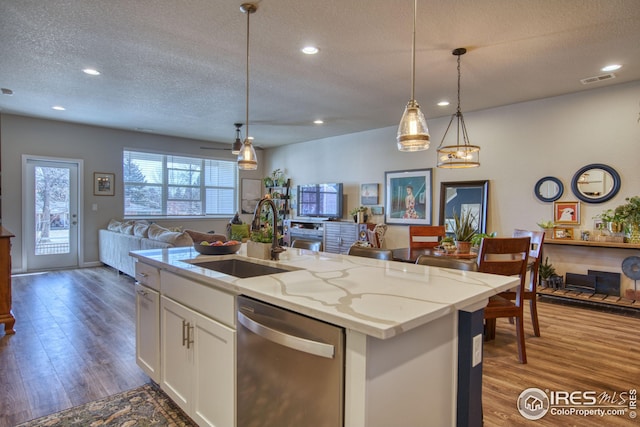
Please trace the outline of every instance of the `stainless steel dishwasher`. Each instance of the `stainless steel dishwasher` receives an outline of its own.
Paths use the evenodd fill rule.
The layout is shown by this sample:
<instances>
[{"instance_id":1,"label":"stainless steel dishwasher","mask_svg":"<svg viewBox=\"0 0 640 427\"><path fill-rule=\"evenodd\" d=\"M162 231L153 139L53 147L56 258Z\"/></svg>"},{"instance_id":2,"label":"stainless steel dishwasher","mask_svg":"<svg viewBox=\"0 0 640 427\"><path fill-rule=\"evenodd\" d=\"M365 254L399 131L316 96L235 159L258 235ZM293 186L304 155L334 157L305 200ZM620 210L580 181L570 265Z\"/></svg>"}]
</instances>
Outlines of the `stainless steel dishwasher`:
<instances>
[{"instance_id":1,"label":"stainless steel dishwasher","mask_svg":"<svg viewBox=\"0 0 640 427\"><path fill-rule=\"evenodd\" d=\"M316 427L343 426L344 409L344 329L339 327L240 295L238 299L237 368L237 427L279 427L312 425Z\"/></svg>"}]
</instances>

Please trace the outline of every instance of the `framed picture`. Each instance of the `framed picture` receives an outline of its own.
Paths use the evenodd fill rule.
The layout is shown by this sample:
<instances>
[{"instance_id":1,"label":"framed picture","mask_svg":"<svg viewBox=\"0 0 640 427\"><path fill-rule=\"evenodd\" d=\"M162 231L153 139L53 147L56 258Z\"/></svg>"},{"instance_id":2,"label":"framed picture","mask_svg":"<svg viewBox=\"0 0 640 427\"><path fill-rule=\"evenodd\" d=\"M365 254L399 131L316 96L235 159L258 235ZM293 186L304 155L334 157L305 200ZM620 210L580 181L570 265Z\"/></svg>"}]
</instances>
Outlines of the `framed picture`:
<instances>
[{"instance_id":1,"label":"framed picture","mask_svg":"<svg viewBox=\"0 0 640 427\"><path fill-rule=\"evenodd\" d=\"M372 215L383 215L384 213L384 207L382 206L371 206L370 210Z\"/></svg>"},{"instance_id":2,"label":"framed picture","mask_svg":"<svg viewBox=\"0 0 640 427\"><path fill-rule=\"evenodd\" d=\"M571 228L559 227L554 227L554 231L553 238L556 239L572 239L574 238L573 233L573 229Z\"/></svg>"},{"instance_id":3,"label":"framed picture","mask_svg":"<svg viewBox=\"0 0 640 427\"><path fill-rule=\"evenodd\" d=\"M99 196L115 196L115 174L109 173L94 172L94 195Z\"/></svg>"},{"instance_id":4,"label":"framed picture","mask_svg":"<svg viewBox=\"0 0 640 427\"><path fill-rule=\"evenodd\" d=\"M478 181L442 182L440 188L440 225L444 225L447 233L451 234L453 230L454 218L454 213L458 216L463 215L470 211L472 215L476 218L474 225L478 233L486 233L487 213L488 209L489 183L488 179Z\"/></svg>"},{"instance_id":5,"label":"framed picture","mask_svg":"<svg viewBox=\"0 0 640 427\"><path fill-rule=\"evenodd\" d=\"M385 221L387 224L406 225L432 225L432 168L428 169L399 171L393 171L385 172L385 184L386 188L385 197Z\"/></svg>"},{"instance_id":6,"label":"framed picture","mask_svg":"<svg viewBox=\"0 0 640 427\"><path fill-rule=\"evenodd\" d=\"M244 214L253 214L257 205L261 198L262 181L258 179L242 179L241 206L241 212Z\"/></svg>"},{"instance_id":7,"label":"framed picture","mask_svg":"<svg viewBox=\"0 0 640 427\"><path fill-rule=\"evenodd\" d=\"M554 222L557 224L580 224L580 202L576 201L571 201L567 202L556 201L554 204Z\"/></svg>"},{"instance_id":8,"label":"framed picture","mask_svg":"<svg viewBox=\"0 0 640 427\"><path fill-rule=\"evenodd\" d=\"M372 183L370 184L361 184L360 199L361 199L360 204L363 205L374 205L378 204L378 183Z\"/></svg>"}]
</instances>

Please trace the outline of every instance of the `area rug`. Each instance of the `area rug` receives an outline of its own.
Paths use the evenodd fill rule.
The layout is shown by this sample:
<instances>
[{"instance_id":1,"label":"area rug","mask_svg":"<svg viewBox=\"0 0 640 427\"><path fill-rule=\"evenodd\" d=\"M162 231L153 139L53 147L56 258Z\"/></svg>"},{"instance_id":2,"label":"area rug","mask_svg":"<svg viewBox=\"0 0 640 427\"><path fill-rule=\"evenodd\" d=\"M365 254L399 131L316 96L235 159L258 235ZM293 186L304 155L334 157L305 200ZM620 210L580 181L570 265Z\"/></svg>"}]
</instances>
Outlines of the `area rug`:
<instances>
[{"instance_id":1,"label":"area rug","mask_svg":"<svg viewBox=\"0 0 640 427\"><path fill-rule=\"evenodd\" d=\"M21 424L15 427L88 427L107 426L130 427L164 426L171 427L197 427L195 423L187 417L175 403L169 399L155 384L145 384L144 386L88 403Z\"/></svg>"}]
</instances>

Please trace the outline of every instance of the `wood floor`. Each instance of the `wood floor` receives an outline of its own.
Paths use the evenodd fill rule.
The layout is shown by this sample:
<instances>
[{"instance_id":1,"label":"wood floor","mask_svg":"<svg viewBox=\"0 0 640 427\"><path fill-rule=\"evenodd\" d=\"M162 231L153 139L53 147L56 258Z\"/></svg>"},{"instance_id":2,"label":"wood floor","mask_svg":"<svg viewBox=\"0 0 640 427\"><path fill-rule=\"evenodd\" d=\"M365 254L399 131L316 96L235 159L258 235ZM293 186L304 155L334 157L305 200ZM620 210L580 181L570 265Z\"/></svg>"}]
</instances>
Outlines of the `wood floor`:
<instances>
[{"instance_id":1,"label":"wood floor","mask_svg":"<svg viewBox=\"0 0 640 427\"><path fill-rule=\"evenodd\" d=\"M139 386L149 380L135 365L135 317L133 280L108 268L92 268L13 277L14 313L17 319L15 336L0 336L0 427L5 427ZM539 309L542 337L534 338L529 321L525 325L528 365L518 364L514 327L502 319L498 321L495 341L484 344L483 409L485 426L621 426L640 425L640 420L631 420L627 417L588 418L575 416L553 416L549 414L537 421L529 421L520 416L515 401L524 389L535 387L543 390L617 392L640 389L640 319L595 311L591 309L540 302Z\"/></svg>"},{"instance_id":2,"label":"wood floor","mask_svg":"<svg viewBox=\"0 0 640 427\"><path fill-rule=\"evenodd\" d=\"M107 268L92 268L13 277L12 282L16 334L0 337L0 427L12 426L25 421L137 387L150 380L135 364L135 297L133 279Z\"/></svg>"}]
</instances>

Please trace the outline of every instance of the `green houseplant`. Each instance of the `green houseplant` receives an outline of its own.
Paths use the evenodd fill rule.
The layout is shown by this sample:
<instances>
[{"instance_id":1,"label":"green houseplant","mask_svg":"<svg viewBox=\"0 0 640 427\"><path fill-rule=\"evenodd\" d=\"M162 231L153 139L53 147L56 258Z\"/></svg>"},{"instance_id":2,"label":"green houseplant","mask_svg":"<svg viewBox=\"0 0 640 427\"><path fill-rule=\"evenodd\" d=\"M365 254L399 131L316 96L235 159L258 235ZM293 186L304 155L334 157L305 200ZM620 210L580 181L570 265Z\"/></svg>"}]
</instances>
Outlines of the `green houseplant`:
<instances>
[{"instance_id":1,"label":"green houseplant","mask_svg":"<svg viewBox=\"0 0 640 427\"><path fill-rule=\"evenodd\" d=\"M348 213L353 216L354 222L361 223L366 223L368 219L368 207L364 206L360 206L358 207L353 209Z\"/></svg>"},{"instance_id":2,"label":"green houseplant","mask_svg":"<svg viewBox=\"0 0 640 427\"><path fill-rule=\"evenodd\" d=\"M452 232L453 232L456 245L458 249L458 253L469 253L470 251L472 238L477 234L476 227L477 217L469 210L465 211L459 217L454 210L453 215L454 223Z\"/></svg>"},{"instance_id":3,"label":"green houseplant","mask_svg":"<svg viewBox=\"0 0 640 427\"><path fill-rule=\"evenodd\" d=\"M602 220L602 227L608 229L612 232L621 232L624 222L619 213L618 213L613 209L607 209L593 218Z\"/></svg>"},{"instance_id":4,"label":"green houseplant","mask_svg":"<svg viewBox=\"0 0 640 427\"><path fill-rule=\"evenodd\" d=\"M548 281L552 276L556 275L556 271L554 266L548 262L548 257L546 257L544 263L541 263L539 267L539 277L541 281L542 286L548 287Z\"/></svg>"},{"instance_id":5,"label":"green houseplant","mask_svg":"<svg viewBox=\"0 0 640 427\"><path fill-rule=\"evenodd\" d=\"M614 212L622 221L624 223L628 238L628 243L640 243L640 195L624 199L628 202L615 208Z\"/></svg>"},{"instance_id":6,"label":"green houseplant","mask_svg":"<svg viewBox=\"0 0 640 427\"><path fill-rule=\"evenodd\" d=\"M486 233L477 233L471 238L471 242L473 247L477 247L481 245L482 239L487 238L492 238L496 237L497 233L493 232L488 234Z\"/></svg>"}]
</instances>

